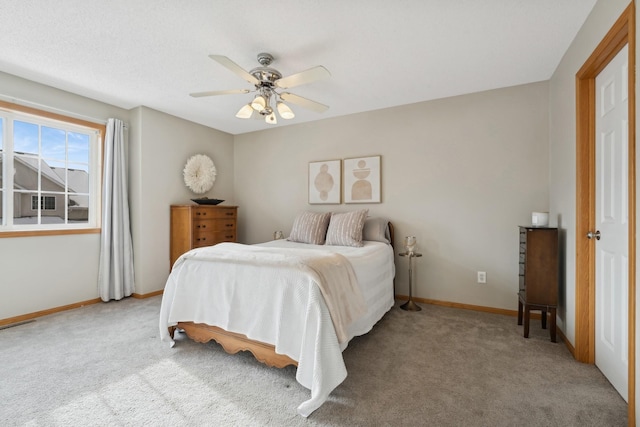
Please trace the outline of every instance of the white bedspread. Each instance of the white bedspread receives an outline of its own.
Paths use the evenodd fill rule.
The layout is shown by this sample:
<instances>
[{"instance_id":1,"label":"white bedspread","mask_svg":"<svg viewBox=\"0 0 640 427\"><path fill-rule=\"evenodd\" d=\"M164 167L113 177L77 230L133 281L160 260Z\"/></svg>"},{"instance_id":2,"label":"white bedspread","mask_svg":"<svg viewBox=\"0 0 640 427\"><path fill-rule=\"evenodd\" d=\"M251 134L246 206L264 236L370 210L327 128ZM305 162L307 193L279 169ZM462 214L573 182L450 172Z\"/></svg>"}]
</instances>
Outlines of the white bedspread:
<instances>
[{"instance_id":1,"label":"white bedspread","mask_svg":"<svg viewBox=\"0 0 640 427\"><path fill-rule=\"evenodd\" d=\"M361 316L363 306L358 301L343 314L344 328L340 335L347 334L339 339L319 282L322 281L315 267L311 268L317 258L310 253L326 253L327 247L306 245L302 249L282 248L277 252L262 245L252 246L232 244L221 244L215 246L196 249L182 256L175 264L164 291L160 317L160 333L163 340L174 344L166 329L180 321L189 321L217 326L226 330L243 334L252 339L274 345L277 352L288 356L298 362L296 378L299 383L311 390L311 398L298 406L298 413L306 417L323 404L332 390L344 380L347 374L341 352L354 335L367 332L381 316L377 308L373 324L367 316ZM352 253L374 253L376 245L370 245ZM362 287L356 280L355 287ZM340 274L332 270L331 275ZM241 248L243 255L238 255Z\"/></svg>"}]
</instances>

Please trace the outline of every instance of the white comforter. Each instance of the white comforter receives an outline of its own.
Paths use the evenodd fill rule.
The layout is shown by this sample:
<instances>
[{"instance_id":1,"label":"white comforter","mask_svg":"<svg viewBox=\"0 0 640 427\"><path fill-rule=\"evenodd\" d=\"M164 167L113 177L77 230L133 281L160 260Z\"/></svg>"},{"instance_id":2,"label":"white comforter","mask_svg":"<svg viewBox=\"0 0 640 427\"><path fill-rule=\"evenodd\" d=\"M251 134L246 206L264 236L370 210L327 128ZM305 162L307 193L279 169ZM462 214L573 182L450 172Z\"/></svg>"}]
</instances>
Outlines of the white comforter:
<instances>
[{"instance_id":1,"label":"white comforter","mask_svg":"<svg viewBox=\"0 0 640 427\"><path fill-rule=\"evenodd\" d=\"M257 264L248 260L253 256L241 255L237 257L230 255L246 245L225 244L189 251L176 262L165 287L160 316L160 332L162 340L174 344L166 329L180 321L189 321L217 326L226 330L243 334L252 339L274 345L278 353L284 354L298 362L296 378L299 383L311 390L311 398L298 406L298 413L306 417L323 404L332 390L344 380L347 374L341 352L353 336L366 333L393 304L392 289L393 267L388 267L391 282L383 285L389 290L382 305L376 305L373 315L367 314L346 325L347 337L341 345L319 284L320 278L307 268L297 268L275 255L274 262ZM353 261L358 282L364 274L363 261L381 256L394 260L389 246L368 241L364 248L334 248ZM307 258L310 249L325 251L328 247L275 242L270 246L287 246L283 251L295 251L298 257ZM357 283L367 298L367 284ZM251 253L262 251L256 248Z\"/></svg>"}]
</instances>

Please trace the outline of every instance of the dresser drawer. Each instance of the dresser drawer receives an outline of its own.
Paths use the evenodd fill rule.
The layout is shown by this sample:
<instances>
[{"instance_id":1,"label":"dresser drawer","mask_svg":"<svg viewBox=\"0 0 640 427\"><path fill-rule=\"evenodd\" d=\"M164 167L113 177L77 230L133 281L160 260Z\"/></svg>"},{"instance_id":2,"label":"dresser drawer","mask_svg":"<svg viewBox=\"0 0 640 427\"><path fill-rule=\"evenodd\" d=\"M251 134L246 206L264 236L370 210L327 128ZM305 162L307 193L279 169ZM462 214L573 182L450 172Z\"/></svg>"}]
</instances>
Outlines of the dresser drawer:
<instances>
[{"instance_id":1,"label":"dresser drawer","mask_svg":"<svg viewBox=\"0 0 640 427\"><path fill-rule=\"evenodd\" d=\"M210 246L216 243L215 237L215 233L209 232L204 232L198 233L194 232L193 239L191 247L194 248L202 247L206 246Z\"/></svg>"},{"instance_id":2,"label":"dresser drawer","mask_svg":"<svg viewBox=\"0 0 640 427\"><path fill-rule=\"evenodd\" d=\"M204 207L194 207L192 210L192 216L193 220L206 219L217 219L232 218L236 218L236 209L230 208L229 209L223 208L212 209Z\"/></svg>"},{"instance_id":3,"label":"dresser drawer","mask_svg":"<svg viewBox=\"0 0 640 427\"><path fill-rule=\"evenodd\" d=\"M193 233L201 232L205 232L209 231L214 232L232 230L236 230L236 219L198 219L193 221Z\"/></svg>"},{"instance_id":4,"label":"dresser drawer","mask_svg":"<svg viewBox=\"0 0 640 427\"><path fill-rule=\"evenodd\" d=\"M236 235L235 230L233 231L229 231L216 233L216 237L218 240L218 242L236 242Z\"/></svg>"},{"instance_id":5,"label":"dresser drawer","mask_svg":"<svg viewBox=\"0 0 640 427\"><path fill-rule=\"evenodd\" d=\"M236 219L204 219L194 221L192 230L193 242L194 247L209 246L223 241L227 242L236 240Z\"/></svg>"},{"instance_id":6,"label":"dresser drawer","mask_svg":"<svg viewBox=\"0 0 640 427\"><path fill-rule=\"evenodd\" d=\"M186 205L171 205L170 265L174 265L175 261L183 254L191 249L214 245L221 242L235 242L237 238L237 206Z\"/></svg>"},{"instance_id":7,"label":"dresser drawer","mask_svg":"<svg viewBox=\"0 0 640 427\"><path fill-rule=\"evenodd\" d=\"M526 229L522 229L521 227L519 235L519 240L521 244L526 244L527 238L527 234Z\"/></svg>"},{"instance_id":8,"label":"dresser drawer","mask_svg":"<svg viewBox=\"0 0 640 427\"><path fill-rule=\"evenodd\" d=\"M230 231L220 231L216 232L212 231L208 231L194 232L193 235L192 247L194 248L207 246L211 246L221 242L236 242L236 234L234 229Z\"/></svg>"}]
</instances>

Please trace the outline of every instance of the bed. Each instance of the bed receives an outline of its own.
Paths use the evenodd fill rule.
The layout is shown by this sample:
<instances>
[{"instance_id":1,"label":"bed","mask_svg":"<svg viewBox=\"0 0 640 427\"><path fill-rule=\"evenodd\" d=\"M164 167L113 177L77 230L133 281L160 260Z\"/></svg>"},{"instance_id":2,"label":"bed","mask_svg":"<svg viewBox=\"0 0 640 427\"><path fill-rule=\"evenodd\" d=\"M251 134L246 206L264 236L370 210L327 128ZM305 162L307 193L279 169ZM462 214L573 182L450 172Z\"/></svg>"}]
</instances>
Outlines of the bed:
<instances>
[{"instance_id":1,"label":"bed","mask_svg":"<svg viewBox=\"0 0 640 427\"><path fill-rule=\"evenodd\" d=\"M189 251L177 260L168 279L163 296L160 317L160 331L162 340L174 345L174 335L178 329L197 342L217 341L228 352L249 351L261 362L274 367L297 366L296 380L311 391L311 398L298 406L297 413L306 417L323 404L331 392L346 378L347 372L342 353L352 338L369 332L393 305L393 281L395 273L393 246L393 226L388 221L378 218L366 218L366 209L358 233L356 225L355 242L360 238L361 247L331 242L332 222L338 223L336 216L356 213L332 214L303 213L312 216L324 215L316 232L322 239L310 237L312 233L296 239L296 226L302 214L297 217L289 239L276 240L256 245L225 243ZM302 228L308 233L308 220Z\"/></svg>"}]
</instances>

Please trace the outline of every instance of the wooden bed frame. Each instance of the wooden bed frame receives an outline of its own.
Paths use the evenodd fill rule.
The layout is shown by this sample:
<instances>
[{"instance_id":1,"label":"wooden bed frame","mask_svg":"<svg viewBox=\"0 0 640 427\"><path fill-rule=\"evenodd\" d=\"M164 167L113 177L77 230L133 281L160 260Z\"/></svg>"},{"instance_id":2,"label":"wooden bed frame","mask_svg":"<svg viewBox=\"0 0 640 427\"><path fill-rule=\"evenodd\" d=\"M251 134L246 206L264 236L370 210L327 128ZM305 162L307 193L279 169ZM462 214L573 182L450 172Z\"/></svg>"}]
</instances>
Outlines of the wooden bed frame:
<instances>
[{"instance_id":1,"label":"wooden bed frame","mask_svg":"<svg viewBox=\"0 0 640 427\"><path fill-rule=\"evenodd\" d=\"M218 327L200 323L188 322L178 322L176 326L169 327L169 333L172 338L176 330L179 329L184 331L188 337L197 342L204 343L213 340L220 344L227 353L234 354L240 351L250 351L258 361L272 367L281 368L291 365L298 366L296 361L283 354L276 353L275 346L258 341L252 340L242 334L227 331ZM394 228L391 222L388 223L392 249L394 246Z\"/></svg>"},{"instance_id":2,"label":"wooden bed frame","mask_svg":"<svg viewBox=\"0 0 640 427\"><path fill-rule=\"evenodd\" d=\"M297 362L285 355L276 353L273 345L249 339L245 335L227 331L218 327L200 323L186 322L178 322L177 325L169 328L169 333L173 337L175 329L182 329L188 337L197 342L204 343L213 340L220 344L227 353L234 354L240 351L250 351L257 360L271 367L282 368L289 365L293 365L297 366Z\"/></svg>"}]
</instances>

